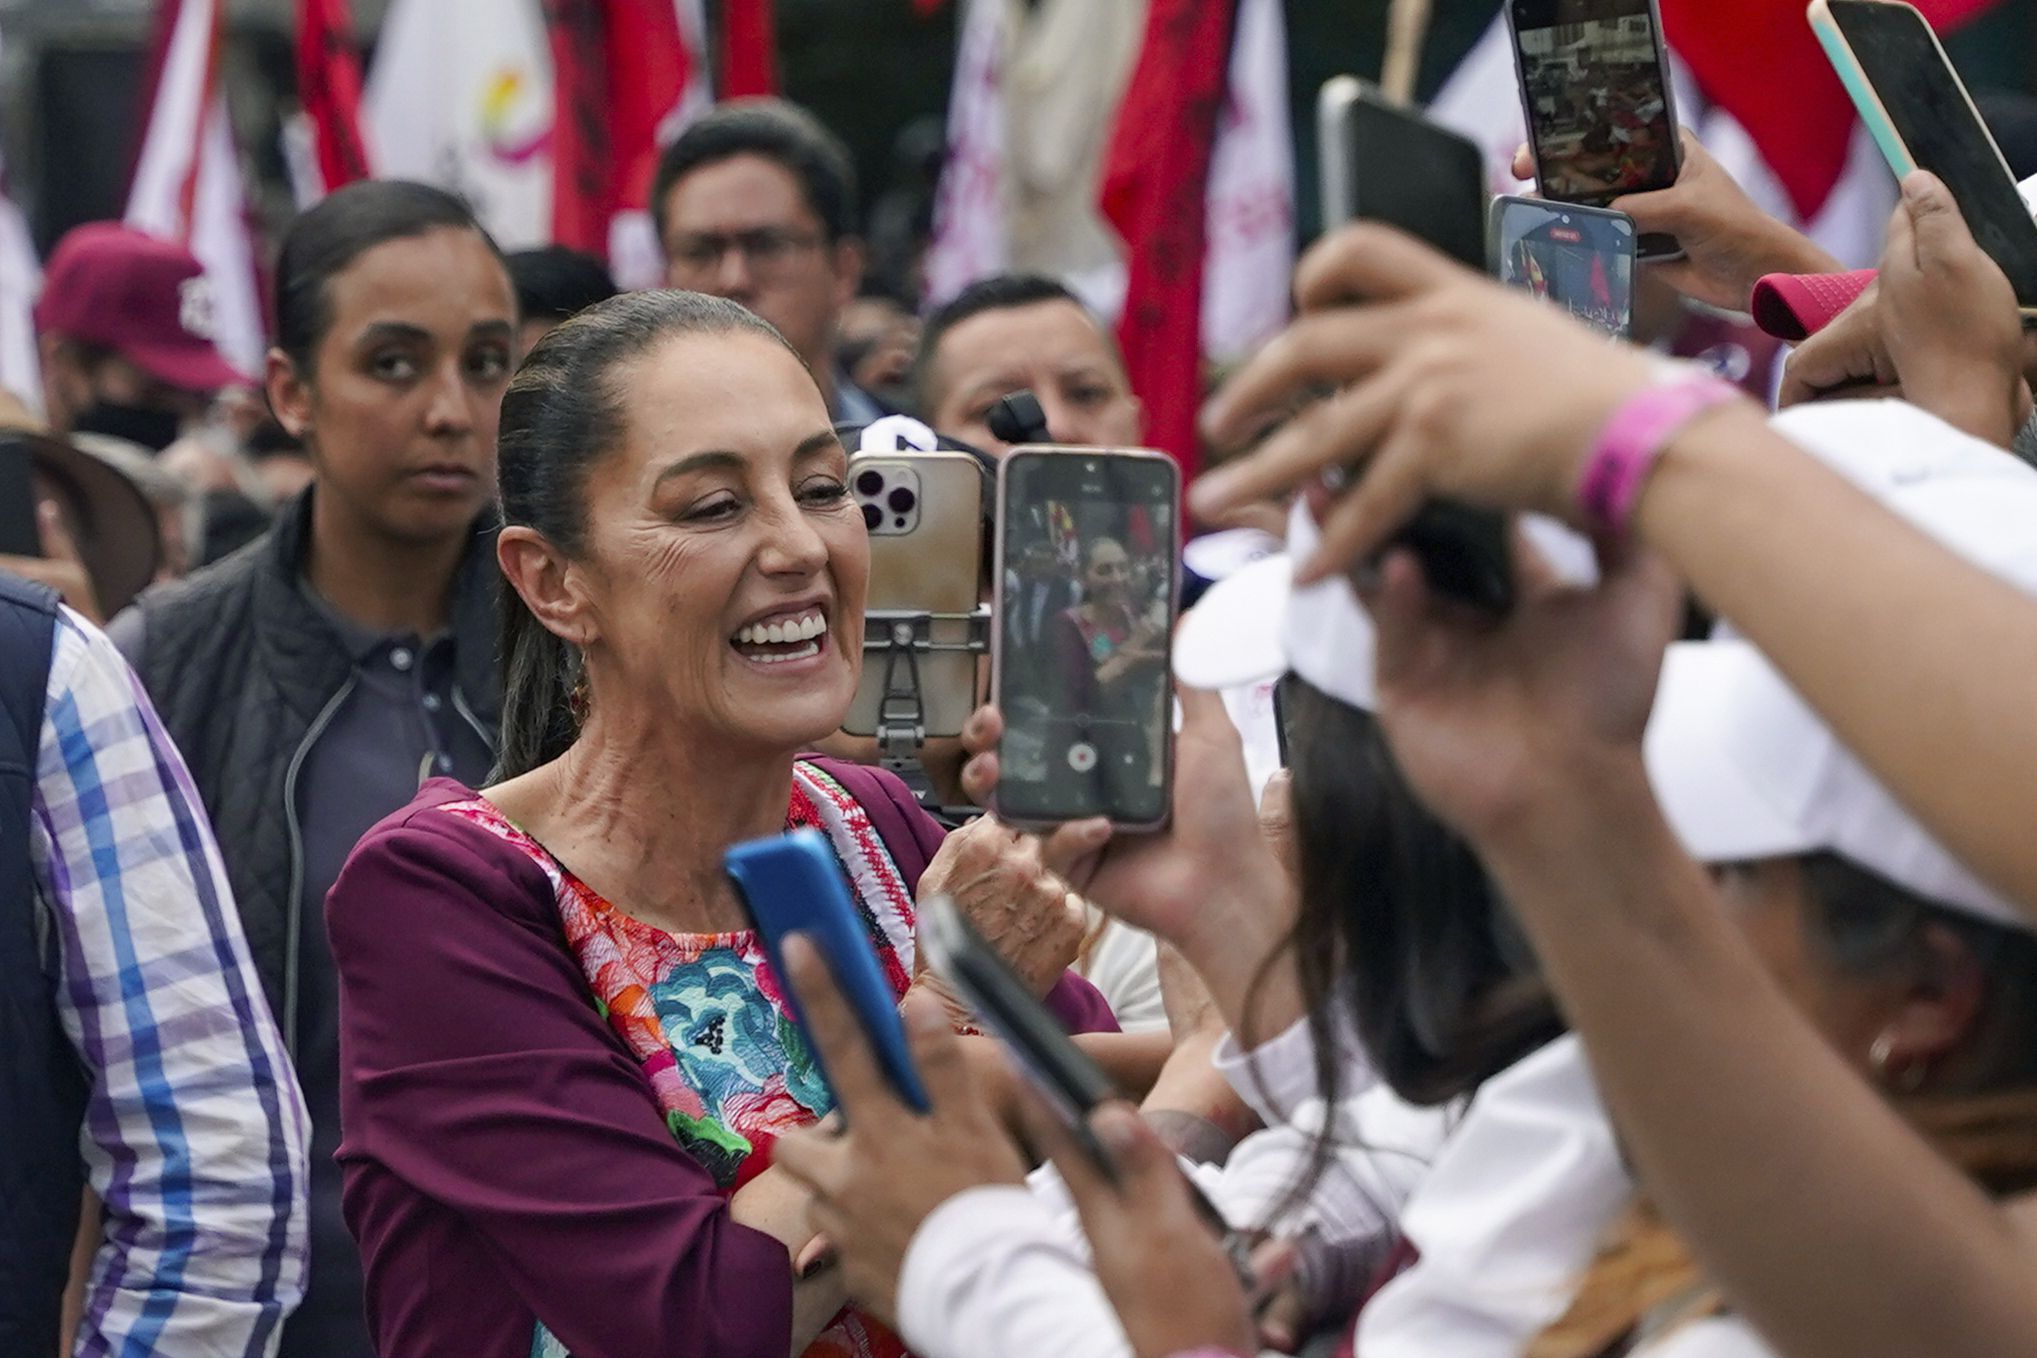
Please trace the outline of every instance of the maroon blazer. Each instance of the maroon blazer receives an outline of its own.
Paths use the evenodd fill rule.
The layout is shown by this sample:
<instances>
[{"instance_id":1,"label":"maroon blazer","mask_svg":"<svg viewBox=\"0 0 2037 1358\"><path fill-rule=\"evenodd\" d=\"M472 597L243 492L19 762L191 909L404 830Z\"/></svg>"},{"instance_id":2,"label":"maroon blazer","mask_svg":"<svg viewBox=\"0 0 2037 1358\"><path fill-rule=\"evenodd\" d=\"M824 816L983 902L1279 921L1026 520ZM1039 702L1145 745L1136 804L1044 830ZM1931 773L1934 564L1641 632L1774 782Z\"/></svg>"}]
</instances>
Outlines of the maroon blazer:
<instances>
[{"instance_id":1,"label":"maroon blazer","mask_svg":"<svg viewBox=\"0 0 2037 1358\"><path fill-rule=\"evenodd\" d=\"M381 1353L407 1358L527 1358L539 1317L576 1358L779 1358L789 1350L791 1273L786 1250L776 1239L734 1223L713 1178L675 1142L636 1060L597 1012L560 926L552 886L537 865L483 828L456 816L419 813L475 794L452 780L436 780L361 840L327 899L327 925L340 982L343 1210L363 1253L369 1326ZM863 806L913 887L943 834L888 773L821 760ZM1048 1001L1073 1031L1115 1031L1108 1007L1086 981L1067 975Z\"/></svg>"}]
</instances>

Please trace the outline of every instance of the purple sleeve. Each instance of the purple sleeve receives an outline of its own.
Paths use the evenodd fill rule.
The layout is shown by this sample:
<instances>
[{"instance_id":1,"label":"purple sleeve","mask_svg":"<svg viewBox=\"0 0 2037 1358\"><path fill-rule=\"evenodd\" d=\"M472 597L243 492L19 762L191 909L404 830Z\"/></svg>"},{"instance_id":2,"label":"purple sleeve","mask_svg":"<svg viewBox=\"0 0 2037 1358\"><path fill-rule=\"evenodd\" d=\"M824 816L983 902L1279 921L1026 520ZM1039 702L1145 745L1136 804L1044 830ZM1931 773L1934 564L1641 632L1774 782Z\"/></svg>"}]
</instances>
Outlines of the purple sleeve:
<instances>
[{"instance_id":1,"label":"purple sleeve","mask_svg":"<svg viewBox=\"0 0 2037 1358\"><path fill-rule=\"evenodd\" d=\"M439 1256L432 1268L499 1271L506 1285L574 1354L685 1353L710 1358L783 1358L790 1345L791 1275L786 1250L776 1239L736 1224L712 1177L676 1145L643 1074L600 1017L558 929L549 883L533 864L480 828L428 810L380 826L358 846L328 898L328 928L340 978L343 1109L348 1219L361 1245L373 1313L415 1317L445 1335L474 1320L442 1313L452 1306L401 1227L421 1214L388 1202L391 1192L413 1195L428 1219L449 1216L485 1248L471 1259Z\"/></svg>"},{"instance_id":2,"label":"purple sleeve","mask_svg":"<svg viewBox=\"0 0 2037 1358\"><path fill-rule=\"evenodd\" d=\"M856 797L891 854L907 884L916 895L921 875L939 848L946 831L916 802L901 780L886 771L829 759L816 762ZM1121 1029L1107 1001L1086 979L1071 971L1065 973L1045 998L1045 1004L1071 1033L1116 1032Z\"/></svg>"}]
</instances>

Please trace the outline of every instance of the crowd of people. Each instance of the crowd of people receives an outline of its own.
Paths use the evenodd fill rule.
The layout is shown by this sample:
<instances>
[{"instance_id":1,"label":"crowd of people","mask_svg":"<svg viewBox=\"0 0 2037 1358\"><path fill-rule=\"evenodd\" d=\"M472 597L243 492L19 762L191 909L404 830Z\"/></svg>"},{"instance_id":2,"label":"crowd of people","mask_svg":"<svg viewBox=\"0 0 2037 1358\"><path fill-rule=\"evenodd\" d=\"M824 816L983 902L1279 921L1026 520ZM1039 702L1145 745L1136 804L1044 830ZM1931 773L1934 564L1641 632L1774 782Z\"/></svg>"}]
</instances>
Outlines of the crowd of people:
<instances>
[{"instance_id":1,"label":"crowd of people","mask_svg":"<svg viewBox=\"0 0 2037 1358\"><path fill-rule=\"evenodd\" d=\"M34 472L37 551L0 557L0 895L0 1067L0 1354L276 1354L320 1358L1085 1354L1804 1358L2037 1352L2037 852L2023 823L2037 740L2020 700L2037 660L2037 341L1941 182L1910 175L1871 283L1758 210L1693 140L1676 186L1615 203L1685 253L1636 273L1652 302L1629 345L1373 224L1331 233L1300 264L1293 324L1210 394L1201 430L1220 463L1188 488L1192 521L1245 542L1176 627L1171 813L1153 834L1085 819L1039 835L940 814L841 730L863 663L869 533L848 482L858 427L903 414L994 462L1002 398L1030 391L1054 444L1136 447L1144 414L1109 329L1054 279L987 278L918 322L866 297L849 157L811 114L764 99L719 106L664 151L651 198L669 288L620 295L597 262L559 249L504 255L458 198L420 183L365 181L306 209L280 242L266 371L237 373L212 345L202 269L183 249L107 223L77 228L55 251L36 316L45 390L0 415ZM1154 520L1127 508L1015 549L992 626L1012 654L1111 703L1170 659ZM924 1113L897 1100L817 953L794 942L778 975L722 867L731 845L796 827L818 831L839 861L930 1096ZM919 954L916 904L949 895L1123 1092L1076 1137ZM1498 618L1435 594L1396 530L1439 497L1510 515L1516 603ZM1777 411L1715 372L1676 359L1720 312L1779 312L1793 339ZM985 705L927 775L991 805L1005 715Z\"/></svg>"}]
</instances>

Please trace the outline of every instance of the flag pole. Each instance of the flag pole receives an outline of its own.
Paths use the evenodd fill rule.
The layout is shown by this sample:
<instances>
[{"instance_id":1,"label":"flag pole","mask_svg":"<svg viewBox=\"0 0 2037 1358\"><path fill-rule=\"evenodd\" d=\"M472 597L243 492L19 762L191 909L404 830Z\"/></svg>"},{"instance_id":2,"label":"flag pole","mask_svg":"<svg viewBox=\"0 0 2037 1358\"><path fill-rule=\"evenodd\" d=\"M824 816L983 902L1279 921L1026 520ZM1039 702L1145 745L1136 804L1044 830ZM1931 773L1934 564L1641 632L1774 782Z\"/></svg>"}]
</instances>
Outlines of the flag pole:
<instances>
[{"instance_id":1,"label":"flag pole","mask_svg":"<svg viewBox=\"0 0 2037 1358\"><path fill-rule=\"evenodd\" d=\"M1388 98L1403 104L1413 104L1422 52L1433 9L1433 0L1391 0L1387 22L1386 48L1380 78L1381 88Z\"/></svg>"}]
</instances>

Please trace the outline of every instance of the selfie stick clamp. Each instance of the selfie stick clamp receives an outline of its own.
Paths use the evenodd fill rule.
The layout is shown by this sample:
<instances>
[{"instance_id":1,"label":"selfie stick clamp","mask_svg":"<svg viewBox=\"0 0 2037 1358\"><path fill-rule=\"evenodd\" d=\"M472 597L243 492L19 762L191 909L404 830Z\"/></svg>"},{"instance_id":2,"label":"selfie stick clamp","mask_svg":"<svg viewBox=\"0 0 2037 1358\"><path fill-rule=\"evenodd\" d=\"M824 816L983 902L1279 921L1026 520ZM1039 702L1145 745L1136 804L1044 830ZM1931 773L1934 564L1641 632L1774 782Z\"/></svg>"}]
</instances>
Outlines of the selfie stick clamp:
<instances>
[{"instance_id":1,"label":"selfie stick clamp","mask_svg":"<svg viewBox=\"0 0 2037 1358\"><path fill-rule=\"evenodd\" d=\"M884 686L877 719L876 737L884 768L902 778L924 805L938 805L917 756L927 737L919 668L920 655L961 653L982 654L988 650L991 618L989 606L980 606L968 614L873 610L865 616L871 635L865 650L884 649ZM935 640L932 627L935 621L967 623L965 639Z\"/></svg>"}]
</instances>

